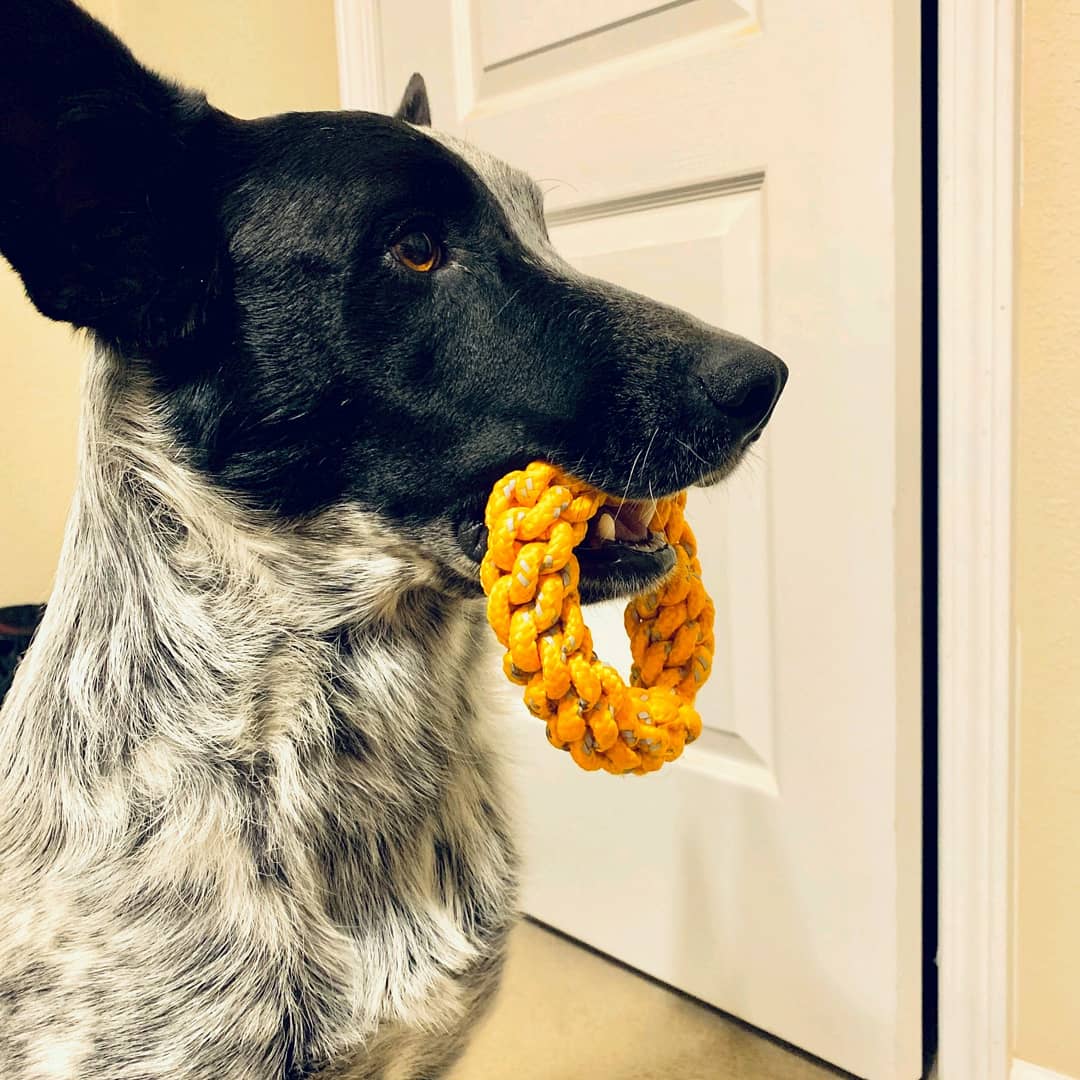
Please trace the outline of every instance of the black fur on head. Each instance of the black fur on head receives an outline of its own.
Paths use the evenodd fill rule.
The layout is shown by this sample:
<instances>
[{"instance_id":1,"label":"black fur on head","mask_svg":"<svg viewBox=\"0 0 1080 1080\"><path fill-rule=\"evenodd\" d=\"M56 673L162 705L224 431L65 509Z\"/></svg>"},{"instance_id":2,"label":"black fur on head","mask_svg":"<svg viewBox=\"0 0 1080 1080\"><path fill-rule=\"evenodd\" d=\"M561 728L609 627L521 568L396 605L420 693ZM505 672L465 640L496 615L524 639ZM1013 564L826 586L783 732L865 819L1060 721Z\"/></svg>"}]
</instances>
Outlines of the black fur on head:
<instances>
[{"instance_id":1,"label":"black fur on head","mask_svg":"<svg viewBox=\"0 0 1080 1080\"><path fill-rule=\"evenodd\" d=\"M522 174L417 127L431 120L422 78L413 76L396 119L362 112L292 114L255 121L237 121L143 69L116 39L67 0L9 5L0 53L0 95L6 104L0 133L0 249L22 276L30 297L45 314L85 327L150 373L180 452L217 484L268 511L293 519L347 504L375 512L428 549L461 588L475 591L484 497L501 473L539 457L552 460L614 493L644 499L727 474L767 421L787 373L765 350L652 301L574 272L547 244L540 193ZM583 592L593 598L639 587L671 566L670 553L614 544L584 564Z\"/></svg>"}]
</instances>

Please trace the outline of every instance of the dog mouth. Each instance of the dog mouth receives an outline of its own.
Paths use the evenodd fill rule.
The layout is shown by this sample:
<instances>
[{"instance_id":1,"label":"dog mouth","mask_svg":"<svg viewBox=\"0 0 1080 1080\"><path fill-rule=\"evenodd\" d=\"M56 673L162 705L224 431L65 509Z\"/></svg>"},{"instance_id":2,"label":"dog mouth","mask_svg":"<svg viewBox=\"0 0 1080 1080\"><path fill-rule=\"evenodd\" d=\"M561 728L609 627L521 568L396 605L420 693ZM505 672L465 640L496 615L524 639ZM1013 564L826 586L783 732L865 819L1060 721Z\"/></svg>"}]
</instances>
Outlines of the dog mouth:
<instances>
[{"instance_id":1,"label":"dog mouth","mask_svg":"<svg viewBox=\"0 0 1080 1080\"><path fill-rule=\"evenodd\" d=\"M581 592L585 600L605 599L641 592L659 583L674 568L676 561L675 553L664 533L651 528L656 506L656 501L623 500L619 502L609 502L590 520L585 538L576 550L581 572Z\"/></svg>"},{"instance_id":2,"label":"dog mouth","mask_svg":"<svg viewBox=\"0 0 1080 1080\"><path fill-rule=\"evenodd\" d=\"M656 586L671 572L676 563L676 556L664 533L651 527L656 507L656 500L611 499L589 522L585 537L575 550L580 569L579 589L584 602L589 603L637 594ZM477 564L481 563L488 544L488 530L483 524L475 521L462 528L460 535L461 545L471 560Z\"/></svg>"}]
</instances>

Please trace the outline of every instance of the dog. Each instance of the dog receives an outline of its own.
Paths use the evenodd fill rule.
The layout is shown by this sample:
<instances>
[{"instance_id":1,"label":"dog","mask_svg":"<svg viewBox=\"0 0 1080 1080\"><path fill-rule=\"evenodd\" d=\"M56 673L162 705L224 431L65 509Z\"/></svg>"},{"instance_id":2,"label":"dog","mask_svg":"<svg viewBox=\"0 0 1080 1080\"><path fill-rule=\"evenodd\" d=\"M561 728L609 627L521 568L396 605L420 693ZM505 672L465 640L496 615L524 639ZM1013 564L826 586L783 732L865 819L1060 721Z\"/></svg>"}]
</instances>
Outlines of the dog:
<instances>
[{"instance_id":1,"label":"dog","mask_svg":"<svg viewBox=\"0 0 1080 1080\"><path fill-rule=\"evenodd\" d=\"M504 736L481 686L498 678L478 582L486 494L503 473L542 457L629 501L616 538L593 535L581 551L581 593L591 602L655 586L673 566L671 549L647 535L648 499L727 476L770 418L788 373L772 353L666 306L578 273L552 250L534 181L467 144L433 131L423 79L413 77L396 116L334 111L239 121L144 68L111 33L68 0L5 2L0 64L0 248L41 313L89 332L79 475L54 593L0 715L0 1068L4 1080L437 1080L450 1068L494 993L516 905L516 854L500 751Z\"/></svg>"}]
</instances>

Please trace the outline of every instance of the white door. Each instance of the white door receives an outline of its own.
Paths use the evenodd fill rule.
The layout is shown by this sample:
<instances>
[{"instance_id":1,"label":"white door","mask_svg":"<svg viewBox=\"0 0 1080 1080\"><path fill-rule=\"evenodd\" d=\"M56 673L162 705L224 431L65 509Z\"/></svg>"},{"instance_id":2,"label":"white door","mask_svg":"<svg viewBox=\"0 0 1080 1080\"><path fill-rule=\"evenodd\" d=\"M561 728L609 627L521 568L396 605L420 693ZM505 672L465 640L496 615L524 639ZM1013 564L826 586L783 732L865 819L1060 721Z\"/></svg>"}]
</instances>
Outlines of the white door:
<instances>
[{"instance_id":1,"label":"white door","mask_svg":"<svg viewBox=\"0 0 1080 1080\"><path fill-rule=\"evenodd\" d=\"M546 745L542 728L518 705L512 728L524 806L527 911L542 921L865 1078L911 1080L920 1074L920 923L919 28L914 0L511 0L383 0L377 20L383 105L392 109L413 69L427 78L436 126L462 135L532 173L546 187L552 240L576 265L760 341L788 361L791 379L760 451L722 491L691 494L690 512L718 613L718 648L712 680L699 699L707 733L676 763L645 779L586 774ZM629 665L618 611L592 614L601 654ZM648 1019L612 1018L639 1038L648 1038Z\"/></svg>"}]
</instances>

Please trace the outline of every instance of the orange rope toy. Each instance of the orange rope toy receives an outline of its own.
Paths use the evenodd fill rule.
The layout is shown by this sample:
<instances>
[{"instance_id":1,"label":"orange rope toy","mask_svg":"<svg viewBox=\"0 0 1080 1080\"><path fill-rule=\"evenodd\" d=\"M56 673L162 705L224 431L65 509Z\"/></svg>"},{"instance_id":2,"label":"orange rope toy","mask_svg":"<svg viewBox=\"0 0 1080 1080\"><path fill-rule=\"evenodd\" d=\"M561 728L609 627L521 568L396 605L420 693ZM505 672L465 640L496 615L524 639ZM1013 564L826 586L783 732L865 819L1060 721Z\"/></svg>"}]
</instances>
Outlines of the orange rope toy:
<instances>
[{"instance_id":1,"label":"orange rope toy","mask_svg":"<svg viewBox=\"0 0 1080 1080\"><path fill-rule=\"evenodd\" d=\"M605 505L617 507L621 503L541 461L507 475L495 485L484 515L490 538L481 569L481 583L488 597L487 618L506 651L503 667L508 679L525 687L524 702L534 715L546 721L548 740L587 770L642 774L658 770L667 761L674 760L701 732L701 718L693 706L694 697L709 674L713 650L714 607L704 588L694 535L684 519L686 492L658 502L649 528L664 533L678 560L673 572L658 589L632 598L624 613L633 661L630 686L593 652L592 635L584 622L578 588L579 566L574 550L585 538L589 520Z\"/></svg>"}]
</instances>

